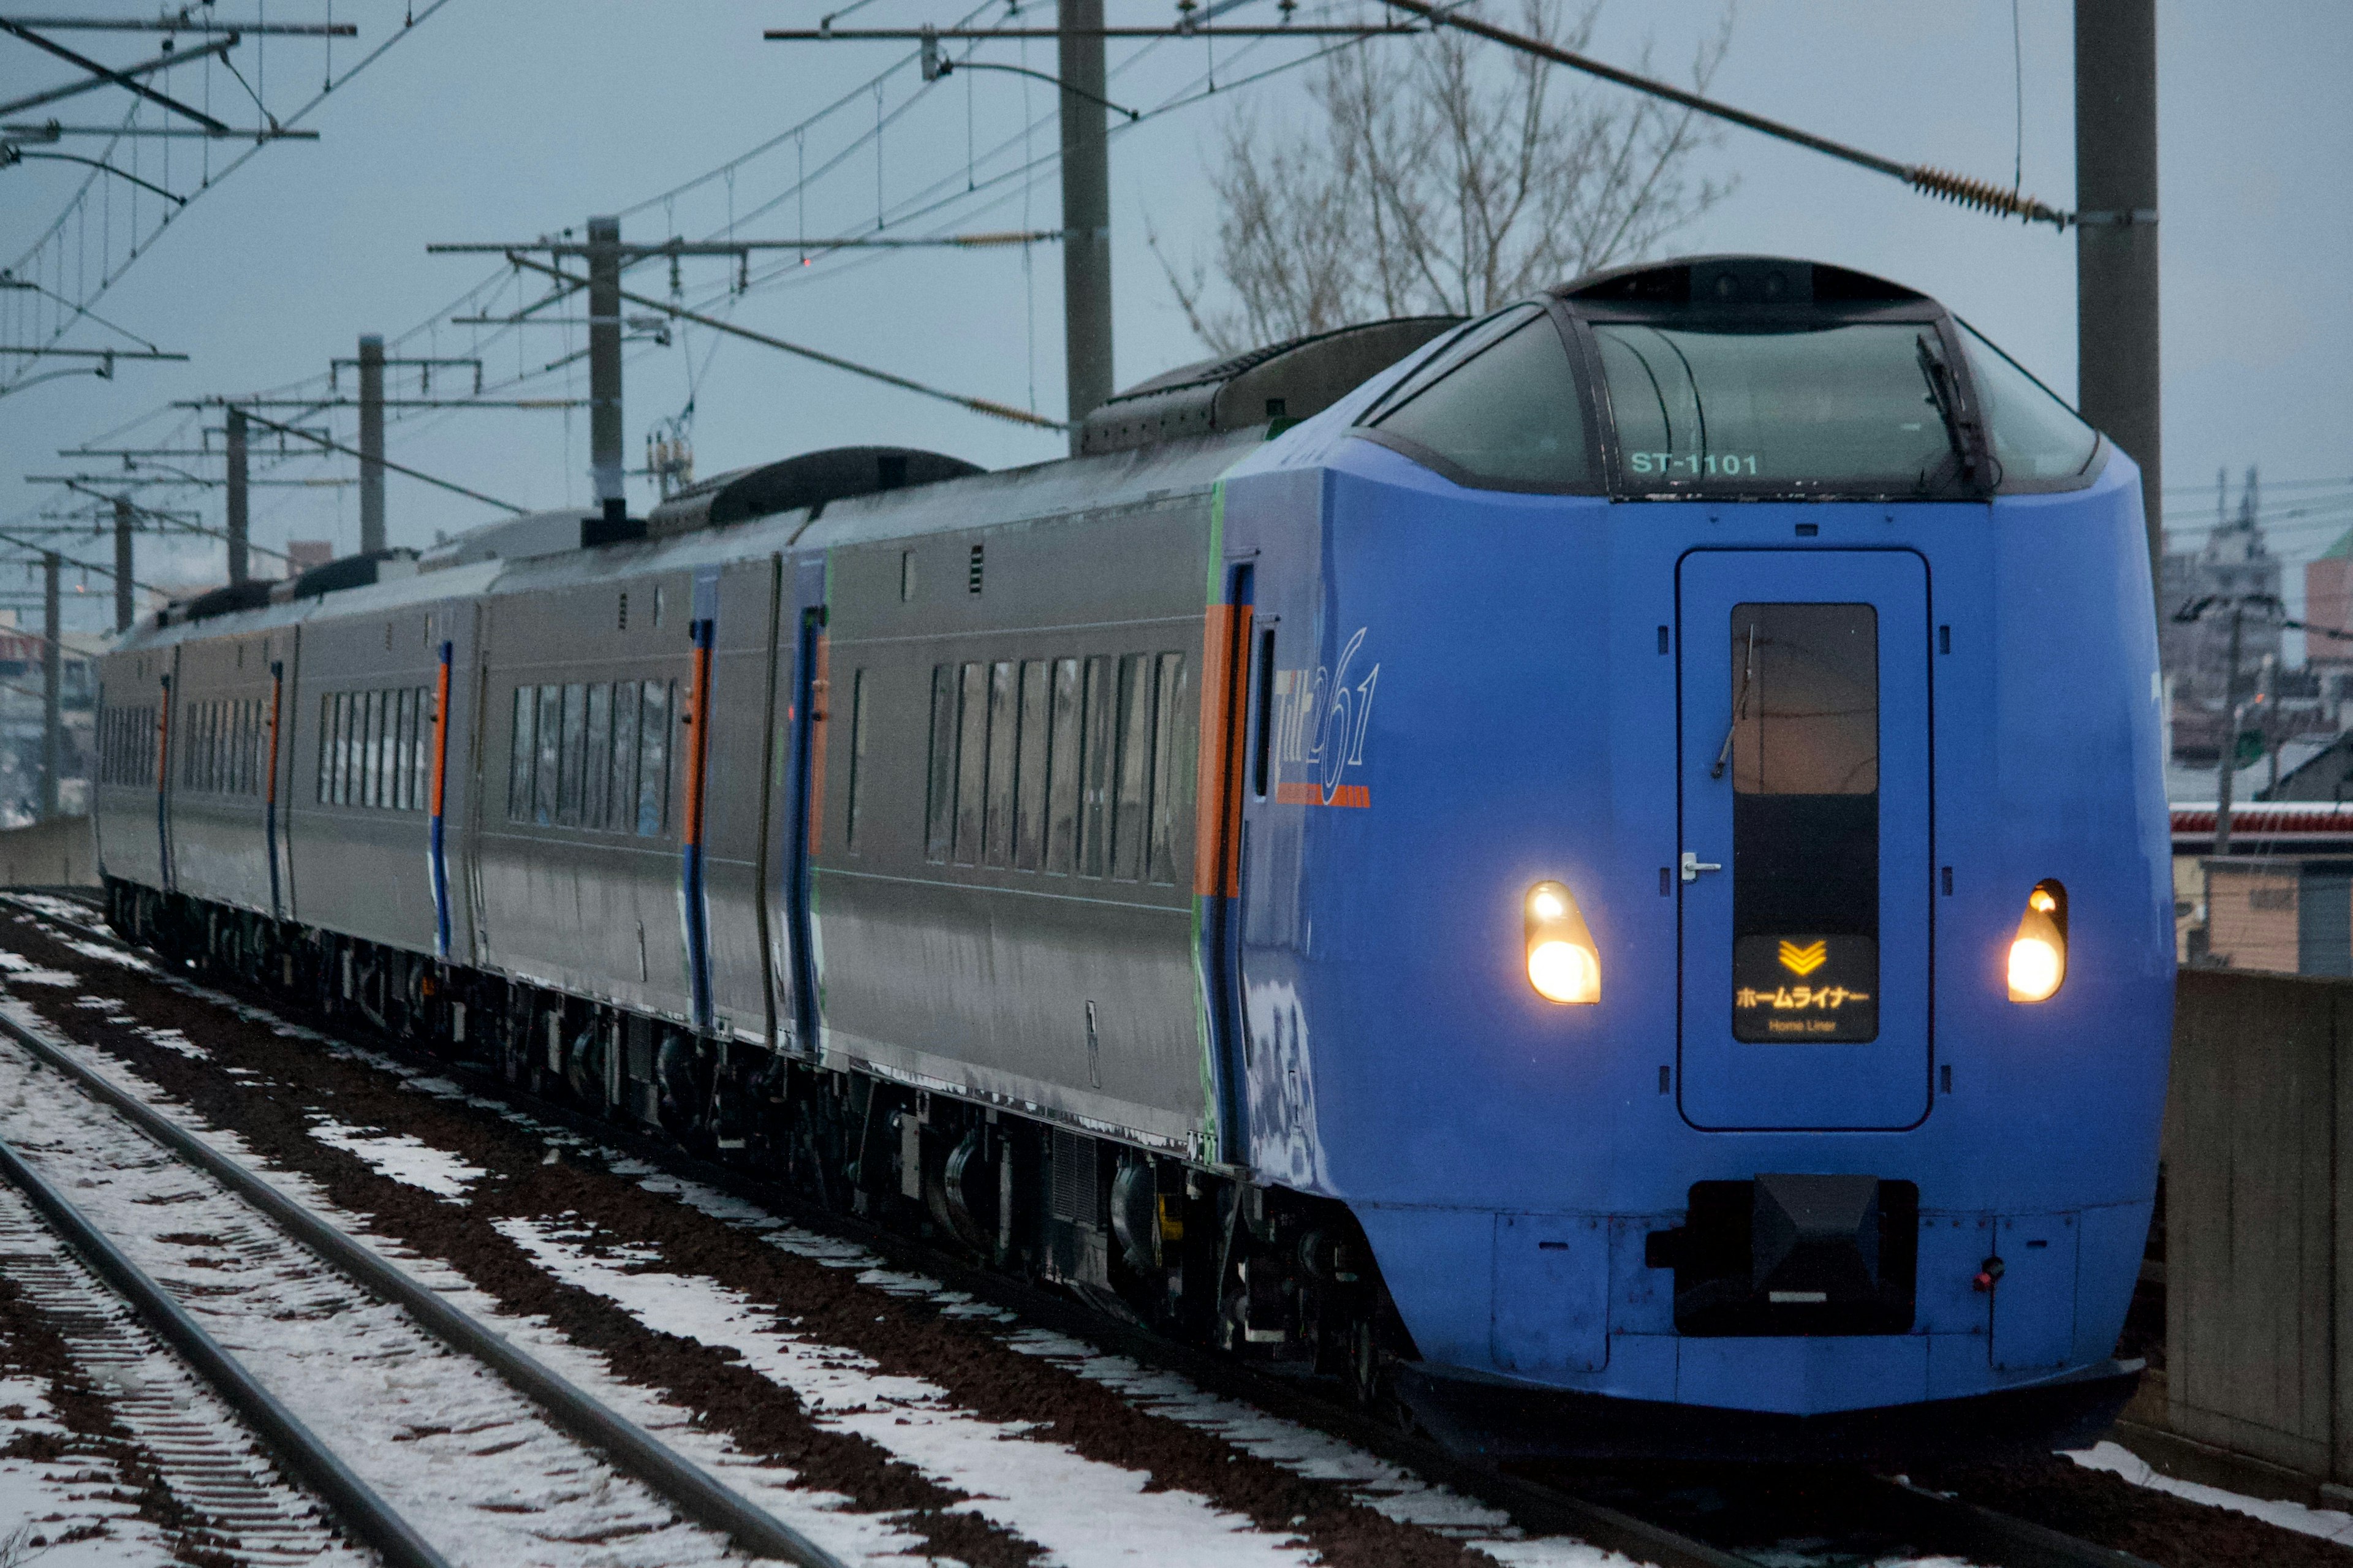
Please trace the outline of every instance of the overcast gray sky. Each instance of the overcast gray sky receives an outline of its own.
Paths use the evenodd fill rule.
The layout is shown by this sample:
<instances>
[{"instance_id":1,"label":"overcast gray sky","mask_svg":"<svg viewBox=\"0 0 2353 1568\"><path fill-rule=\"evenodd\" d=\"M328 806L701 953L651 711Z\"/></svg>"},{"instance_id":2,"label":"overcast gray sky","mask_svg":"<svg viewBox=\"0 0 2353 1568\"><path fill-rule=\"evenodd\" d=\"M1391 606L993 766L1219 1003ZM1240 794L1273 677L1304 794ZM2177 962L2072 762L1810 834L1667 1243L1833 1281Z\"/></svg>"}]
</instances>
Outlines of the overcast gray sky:
<instances>
[{"instance_id":1,"label":"overcast gray sky","mask_svg":"<svg viewBox=\"0 0 2353 1568\"><path fill-rule=\"evenodd\" d=\"M1057 226L1051 89L1004 74L965 73L926 89L899 45L763 43L762 26L810 25L846 0L619 5L596 0L448 0L308 119L321 141L277 143L188 207L96 309L191 363L121 365L111 383L75 376L0 399L0 521L22 517L43 499L21 476L71 469L54 451L129 426L121 444L194 437L171 400L289 385L320 374L365 331L410 335L396 353L480 356L512 396L584 396L583 364L534 374L585 344L576 325L495 332L448 323L448 306L502 270L488 257L427 257L428 241L525 238L620 209L627 238L858 233L888 217L900 234ZM2214 469L2260 464L2267 481L2353 480L2353 303L2343 258L2353 252L2353 104L2340 68L2353 55L2353 7L2341 4L2159 5L2166 464L2174 527L2211 521ZM1883 153L2006 182L2021 158L2027 190L2072 205L2072 9L2050 0L2010 4L1925 0L1740 0L1718 97ZM2063 392L2074 386L2073 238L1958 210L1805 151L1733 131L1704 160L1739 190L1683 237L1676 248L1780 252L1835 261L1895 278L1941 297ZM755 268L755 289L711 306L744 325L958 390L1058 415L1061 405L1059 253L1034 251L868 253L801 268L787 256ZM1117 373L1123 385L1200 355L1145 239L1149 229L1177 259L1208 258L1216 216L1206 177L1228 115L1247 107L1263 136L1308 133L1305 68L1232 84L1306 52L1303 45L1113 45L1112 99L1162 112L1116 134L1113 146ZM631 347L626 419L633 465L650 425L693 402L697 468L704 474L835 443L904 442L999 467L1054 456L1060 440L690 327L668 347ZM586 419L556 410L405 417L392 427L391 457L530 507L586 500ZM1681 66L1722 15L1717 0L1620 0L1603 15L1596 52L1630 64L1647 45L1662 72ZM44 163L0 171L0 266L16 260L56 215L84 171ZM280 488L256 493L256 539L357 541L356 496L348 489ZM388 505L393 542L420 544L496 514L394 475ZM274 109L301 101L327 66L315 44L271 43L261 93ZM332 14L362 35L335 47L338 71L400 26L408 0L341 0ZM2297 510L2282 489L2274 547L2295 561L2324 550L2353 514ZM1001 18L1004 6L869 0L852 26ZM65 66L0 38L0 99L63 80ZM159 582L217 578L219 557L185 550L142 568ZM152 37L77 33L79 46L116 63L142 58ZM125 96L107 91L38 111L87 121L122 113ZM688 262L680 282L691 302L723 289L726 263ZM497 314L538 291L502 280L474 298L472 313ZM50 11L132 16L137 0L47 0ZM1113 22L1166 21L1169 6L1109 0ZM279 478L349 473L341 460L281 465ZM659 265L631 274L633 289L666 295L670 279ZM271 19L323 17L325 3L278 3ZM66 341L91 347L122 340L86 323ZM771 141L725 175L664 195ZM1051 70L1051 43L1029 46L1028 64ZM258 0L220 0L223 16L248 15ZM175 178L202 153L174 142ZM983 58L1022 63L1016 46L995 45ZM218 494L178 501L220 515ZM1262 2L1230 20L1274 21ZM216 109L238 90L216 73ZM194 94L199 67L173 73Z\"/></svg>"}]
</instances>

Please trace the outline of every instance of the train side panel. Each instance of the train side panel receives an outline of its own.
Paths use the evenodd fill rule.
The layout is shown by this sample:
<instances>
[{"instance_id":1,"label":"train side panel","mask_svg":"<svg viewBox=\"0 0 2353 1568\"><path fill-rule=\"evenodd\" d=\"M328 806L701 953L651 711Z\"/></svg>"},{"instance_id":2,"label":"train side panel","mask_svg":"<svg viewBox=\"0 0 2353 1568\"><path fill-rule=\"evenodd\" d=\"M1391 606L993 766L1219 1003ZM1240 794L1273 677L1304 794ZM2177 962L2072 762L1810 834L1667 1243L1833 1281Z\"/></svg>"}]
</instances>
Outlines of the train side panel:
<instances>
[{"instance_id":1,"label":"train side panel","mask_svg":"<svg viewBox=\"0 0 2353 1568\"><path fill-rule=\"evenodd\" d=\"M824 827L813 880L827 1061L1027 1102L1171 1147L1198 1148L1208 1128L1192 900L1193 795L1210 502L1201 490L1128 509L832 548L830 561L829 710Z\"/></svg>"},{"instance_id":2,"label":"train side panel","mask_svg":"<svg viewBox=\"0 0 2353 1568\"><path fill-rule=\"evenodd\" d=\"M296 635L290 626L279 629L195 640L179 645L180 672L174 690L178 742L174 748L170 826L177 889L188 895L274 915L267 815L269 714L273 694L271 665L290 654Z\"/></svg>"},{"instance_id":3,"label":"train side panel","mask_svg":"<svg viewBox=\"0 0 2353 1568\"><path fill-rule=\"evenodd\" d=\"M430 705L438 673L436 605L396 603L304 623L300 682L293 689L294 721L286 731L292 752L285 808L294 917L304 923L414 952L434 951L435 911L429 858Z\"/></svg>"},{"instance_id":4,"label":"train side panel","mask_svg":"<svg viewBox=\"0 0 2353 1568\"><path fill-rule=\"evenodd\" d=\"M162 716L175 650L167 645L105 655L100 662L100 710L93 811L101 871L106 876L159 889L164 883L161 821L158 809L158 749L163 741Z\"/></svg>"},{"instance_id":5,"label":"train side panel","mask_svg":"<svg viewBox=\"0 0 2353 1568\"><path fill-rule=\"evenodd\" d=\"M618 574L593 584L496 595L486 605L477 808L468 871L483 963L546 984L682 1020L691 1015L681 894L681 784L679 707L691 681L691 574L676 572Z\"/></svg>"}]
</instances>

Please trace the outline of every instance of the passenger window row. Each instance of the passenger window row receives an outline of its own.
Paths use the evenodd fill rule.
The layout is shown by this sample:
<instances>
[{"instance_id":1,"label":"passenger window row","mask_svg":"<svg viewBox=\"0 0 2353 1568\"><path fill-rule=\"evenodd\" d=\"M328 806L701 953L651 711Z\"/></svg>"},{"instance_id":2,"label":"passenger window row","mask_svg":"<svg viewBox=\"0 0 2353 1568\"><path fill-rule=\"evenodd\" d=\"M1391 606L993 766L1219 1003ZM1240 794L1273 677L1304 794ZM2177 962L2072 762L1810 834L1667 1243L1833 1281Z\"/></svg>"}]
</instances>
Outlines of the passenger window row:
<instances>
[{"instance_id":1,"label":"passenger window row","mask_svg":"<svg viewBox=\"0 0 2353 1568\"><path fill-rule=\"evenodd\" d=\"M1195 727L1187 721L1190 690L1184 654L1165 653L936 666L933 672L924 853L930 861L1170 885L1177 879L1177 826L1193 796ZM865 685L862 671L853 683L850 846L855 850Z\"/></svg>"},{"instance_id":2,"label":"passenger window row","mask_svg":"<svg viewBox=\"0 0 2353 1568\"><path fill-rule=\"evenodd\" d=\"M183 710L182 729L186 740L180 750L182 787L195 791L251 795L261 794L266 770L266 708L263 700L192 701Z\"/></svg>"},{"instance_id":3,"label":"passenger window row","mask_svg":"<svg viewBox=\"0 0 2353 1568\"><path fill-rule=\"evenodd\" d=\"M513 689L508 811L510 821L657 837L667 832L675 681L650 680L521 686Z\"/></svg>"},{"instance_id":4,"label":"passenger window row","mask_svg":"<svg viewBox=\"0 0 2353 1568\"><path fill-rule=\"evenodd\" d=\"M322 696L317 796L321 804L402 811L425 810L429 806L430 748L434 718L430 689L415 688L330 693Z\"/></svg>"},{"instance_id":5,"label":"passenger window row","mask_svg":"<svg viewBox=\"0 0 2353 1568\"><path fill-rule=\"evenodd\" d=\"M109 706L101 715L98 740L101 784L142 786L153 789L156 782L156 709L152 706Z\"/></svg>"}]
</instances>

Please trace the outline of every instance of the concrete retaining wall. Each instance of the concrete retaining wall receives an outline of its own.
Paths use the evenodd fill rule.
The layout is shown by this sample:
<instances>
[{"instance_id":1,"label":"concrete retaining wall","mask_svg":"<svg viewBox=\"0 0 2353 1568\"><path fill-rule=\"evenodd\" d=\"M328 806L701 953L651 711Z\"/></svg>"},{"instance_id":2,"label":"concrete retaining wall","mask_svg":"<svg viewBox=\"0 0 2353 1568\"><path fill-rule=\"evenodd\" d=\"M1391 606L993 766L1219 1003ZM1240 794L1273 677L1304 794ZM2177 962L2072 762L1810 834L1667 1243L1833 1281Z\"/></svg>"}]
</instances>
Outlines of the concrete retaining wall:
<instances>
[{"instance_id":1,"label":"concrete retaining wall","mask_svg":"<svg viewBox=\"0 0 2353 1568\"><path fill-rule=\"evenodd\" d=\"M22 828L0 830L0 887L97 886L94 838L89 817L58 817Z\"/></svg>"},{"instance_id":2,"label":"concrete retaining wall","mask_svg":"<svg viewBox=\"0 0 2353 1568\"><path fill-rule=\"evenodd\" d=\"M2188 969L2180 974L2166 1137L2167 1422L2176 1435L2324 1481L2353 1482L2353 1323L2337 1331L2353 1302L2353 982Z\"/></svg>"}]
</instances>

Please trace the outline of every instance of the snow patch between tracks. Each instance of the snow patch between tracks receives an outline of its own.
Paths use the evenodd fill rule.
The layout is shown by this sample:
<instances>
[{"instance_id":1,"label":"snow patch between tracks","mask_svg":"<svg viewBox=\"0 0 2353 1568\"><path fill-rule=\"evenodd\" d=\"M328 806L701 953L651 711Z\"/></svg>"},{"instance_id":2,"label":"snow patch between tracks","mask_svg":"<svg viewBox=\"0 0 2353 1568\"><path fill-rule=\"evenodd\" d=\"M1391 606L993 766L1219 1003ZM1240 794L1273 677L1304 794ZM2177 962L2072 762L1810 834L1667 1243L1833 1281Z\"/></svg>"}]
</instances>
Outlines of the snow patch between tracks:
<instances>
[{"instance_id":1,"label":"snow patch between tracks","mask_svg":"<svg viewBox=\"0 0 2353 1568\"><path fill-rule=\"evenodd\" d=\"M414 1186L453 1203L464 1203L469 1187L490 1173L412 1135L362 1130L324 1116L312 1116L307 1129L316 1141L354 1155L383 1177Z\"/></svg>"},{"instance_id":2,"label":"snow patch between tracks","mask_svg":"<svg viewBox=\"0 0 2353 1568\"><path fill-rule=\"evenodd\" d=\"M2130 1449L2112 1441L2101 1441L2089 1449L2066 1452L2066 1458L2085 1468L2112 1473L2132 1484L2177 1496L2191 1502L2236 1512L2291 1531L2353 1547L2353 1514L2335 1510L2314 1509L2290 1501L2259 1499L2218 1488L2164 1476Z\"/></svg>"},{"instance_id":3,"label":"snow patch between tracks","mask_svg":"<svg viewBox=\"0 0 2353 1568\"><path fill-rule=\"evenodd\" d=\"M858 1352L807 1341L773 1327L774 1312L716 1282L592 1255L580 1245L581 1234L547 1220L507 1219L496 1226L557 1279L610 1300L650 1329L737 1351L747 1367L797 1395L818 1426L862 1436L936 1480L976 1495L963 1508L1036 1542L1069 1568L1148 1561L1172 1568L1239 1568L1250 1563L1307 1565L1315 1555L1192 1493L1147 1489L1152 1476L1087 1458L1062 1444L1031 1438L1025 1425L991 1421L953 1406L944 1388L922 1379L885 1373Z\"/></svg>"}]
</instances>

